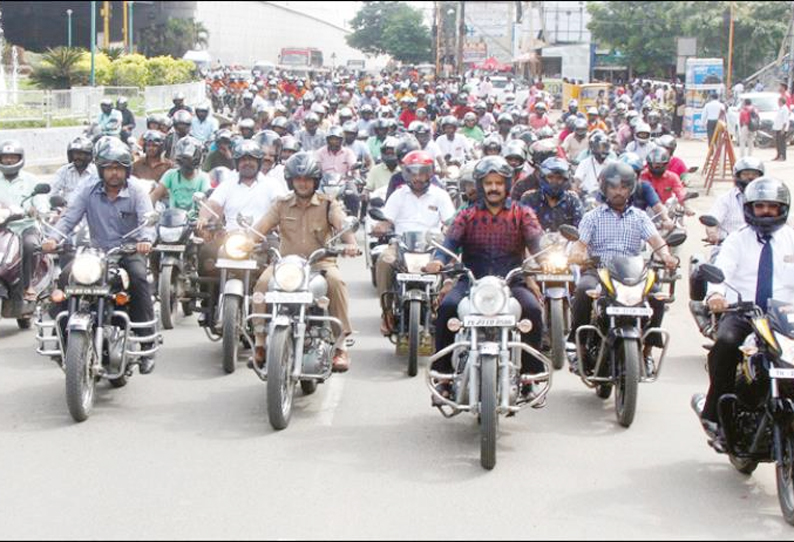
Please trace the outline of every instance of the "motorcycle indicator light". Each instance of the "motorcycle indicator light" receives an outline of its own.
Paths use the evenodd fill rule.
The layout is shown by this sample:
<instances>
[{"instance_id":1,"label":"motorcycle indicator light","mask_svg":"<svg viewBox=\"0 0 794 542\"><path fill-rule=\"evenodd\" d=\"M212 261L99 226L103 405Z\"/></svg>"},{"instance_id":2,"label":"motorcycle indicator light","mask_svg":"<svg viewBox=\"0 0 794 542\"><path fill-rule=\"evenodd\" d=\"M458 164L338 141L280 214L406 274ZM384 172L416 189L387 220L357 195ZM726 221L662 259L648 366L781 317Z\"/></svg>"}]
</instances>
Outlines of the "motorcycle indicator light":
<instances>
[{"instance_id":1,"label":"motorcycle indicator light","mask_svg":"<svg viewBox=\"0 0 794 542\"><path fill-rule=\"evenodd\" d=\"M455 318L452 318L448 321L447 326L448 330L454 333L457 333L462 327L462 323L459 319Z\"/></svg>"},{"instance_id":2,"label":"motorcycle indicator light","mask_svg":"<svg viewBox=\"0 0 794 542\"><path fill-rule=\"evenodd\" d=\"M50 296L52 301L55 303L61 303L65 301L66 300L66 296L64 291L59 289L55 289Z\"/></svg>"},{"instance_id":3,"label":"motorcycle indicator light","mask_svg":"<svg viewBox=\"0 0 794 542\"><path fill-rule=\"evenodd\" d=\"M530 333L533 327L531 320L527 319L522 319L517 323L517 327L519 331L523 334Z\"/></svg>"},{"instance_id":4,"label":"motorcycle indicator light","mask_svg":"<svg viewBox=\"0 0 794 542\"><path fill-rule=\"evenodd\" d=\"M120 292L115 295L115 302L116 306L126 306L130 301L130 296L125 292Z\"/></svg>"},{"instance_id":5,"label":"motorcycle indicator light","mask_svg":"<svg viewBox=\"0 0 794 542\"><path fill-rule=\"evenodd\" d=\"M325 296L321 296L323 297L319 297L316 301L317 306L322 309L327 309L330 305L330 299Z\"/></svg>"}]
</instances>

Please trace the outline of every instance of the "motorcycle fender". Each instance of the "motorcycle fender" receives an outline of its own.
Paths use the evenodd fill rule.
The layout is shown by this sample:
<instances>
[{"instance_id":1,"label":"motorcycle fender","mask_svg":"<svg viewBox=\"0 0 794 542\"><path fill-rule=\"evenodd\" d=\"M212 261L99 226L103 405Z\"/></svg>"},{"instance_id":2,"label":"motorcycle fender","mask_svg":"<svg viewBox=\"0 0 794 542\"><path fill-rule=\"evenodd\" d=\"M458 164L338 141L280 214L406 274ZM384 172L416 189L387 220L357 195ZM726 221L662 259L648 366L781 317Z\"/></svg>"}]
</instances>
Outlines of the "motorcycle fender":
<instances>
[{"instance_id":1,"label":"motorcycle fender","mask_svg":"<svg viewBox=\"0 0 794 542\"><path fill-rule=\"evenodd\" d=\"M238 279L231 279L226 281L224 288L223 295L235 295L240 297L244 297L244 285L242 281Z\"/></svg>"},{"instance_id":2,"label":"motorcycle fender","mask_svg":"<svg viewBox=\"0 0 794 542\"><path fill-rule=\"evenodd\" d=\"M172 266L178 269L181 267L181 261L179 257L168 255L161 257L161 267L168 266Z\"/></svg>"},{"instance_id":3,"label":"motorcycle fender","mask_svg":"<svg viewBox=\"0 0 794 542\"><path fill-rule=\"evenodd\" d=\"M640 330L632 326L623 326L617 328L611 329L608 338L608 342L611 346L618 340L634 340L641 341L641 334Z\"/></svg>"},{"instance_id":4,"label":"motorcycle fender","mask_svg":"<svg viewBox=\"0 0 794 542\"><path fill-rule=\"evenodd\" d=\"M406 292L406 293L403 299L404 303L416 300L421 301L424 299L424 292L417 290L413 289Z\"/></svg>"},{"instance_id":5,"label":"motorcycle fender","mask_svg":"<svg viewBox=\"0 0 794 542\"><path fill-rule=\"evenodd\" d=\"M373 257L376 257L381 255L388 247L388 245L377 245L371 249L371 253Z\"/></svg>"},{"instance_id":6,"label":"motorcycle fender","mask_svg":"<svg viewBox=\"0 0 794 542\"><path fill-rule=\"evenodd\" d=\"M89 331L91 328L93 319L91 314L85 313L73 313L69 318L67 325L67 331Z\"/></svg>"},{"instance_id":7,"label":"motorcycle fender","mask_svg":"<svg viewBox=\"0 0 794 542\"><path fill-rule=\"evenodd\" d=\"M273 328L289 326L291 323L289 316L285 315L278 315L273 319L272 324Z\"/></svg>"},{"instance_id":8,"label":"motorcycle fender","mask_svg":"<svg viewBox=\"0 0 794 542\"><path fill-rule=\"evenodd\" d=\"M546 296L550 299L564 299L568 297L568 289L560 287L547 287L546 290Z\"/></svg>"}]
</instances>

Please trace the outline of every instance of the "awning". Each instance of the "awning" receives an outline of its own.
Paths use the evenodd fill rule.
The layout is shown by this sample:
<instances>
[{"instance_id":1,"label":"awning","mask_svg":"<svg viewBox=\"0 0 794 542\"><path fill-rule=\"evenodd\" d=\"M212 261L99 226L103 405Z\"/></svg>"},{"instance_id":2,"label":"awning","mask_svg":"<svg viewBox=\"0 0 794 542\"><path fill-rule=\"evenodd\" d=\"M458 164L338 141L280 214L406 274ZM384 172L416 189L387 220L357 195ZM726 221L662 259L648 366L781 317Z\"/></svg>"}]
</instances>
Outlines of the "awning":
<instances>
[{"instance_id":1,"label":"awning","mask_svg":"<svg viewBox=\"0 0 794 542\"><path fill-rule=\"evenodd\" d=\"M490 57L481 64L475 65L475 69L479 69L489 71L512 71L512 66L500 62L494 57Z\"/></svg>"}]
</instances>

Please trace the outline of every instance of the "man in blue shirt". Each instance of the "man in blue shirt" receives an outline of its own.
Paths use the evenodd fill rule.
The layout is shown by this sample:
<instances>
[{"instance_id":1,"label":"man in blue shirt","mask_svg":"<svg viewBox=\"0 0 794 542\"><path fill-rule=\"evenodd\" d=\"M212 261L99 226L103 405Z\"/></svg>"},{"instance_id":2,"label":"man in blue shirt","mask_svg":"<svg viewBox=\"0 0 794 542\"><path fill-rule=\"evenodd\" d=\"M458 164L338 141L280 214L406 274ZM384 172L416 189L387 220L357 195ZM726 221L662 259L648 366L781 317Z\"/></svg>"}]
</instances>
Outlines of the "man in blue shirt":
<instances>
[{"instance_id":1,"label":"man in blue shirt","mask_svg":"<svg viewBox=\"0 0 794 542\"><path fill-rule=\"evenodd\" d=\"M132 157L128 147L118 139L109 139L97 149L95 160L101 182L87 184L76 194L63 216L55 227L65 236L69 235L74 227L85 217L87 221L92 243L105 251L130 241L136 241L138 254L123 257L119 264L128 272L130 300L129 316L132 322L148 322L154 320L154 310L147 275L146 255L150 252L155 238L154 227L145 227L130 239L124 239L125 235L142 225L145 221L145 216L153 210L152 203L143 187L129 182L132 165ZM149 374L154 368L154 359L141 357L139 370L143 374ZM66 288L71 272L71 264L64 268L59 280L59 288ZM57 243L56 239L46 239L42 246L45 253L56 250ZM153 335L153 330L144 329L137 332L143 336ZM67 308L65 302L54 308L55 314ZM151 346L143 344L142 349L147 350Z\"/></svg>"}]
</instances>

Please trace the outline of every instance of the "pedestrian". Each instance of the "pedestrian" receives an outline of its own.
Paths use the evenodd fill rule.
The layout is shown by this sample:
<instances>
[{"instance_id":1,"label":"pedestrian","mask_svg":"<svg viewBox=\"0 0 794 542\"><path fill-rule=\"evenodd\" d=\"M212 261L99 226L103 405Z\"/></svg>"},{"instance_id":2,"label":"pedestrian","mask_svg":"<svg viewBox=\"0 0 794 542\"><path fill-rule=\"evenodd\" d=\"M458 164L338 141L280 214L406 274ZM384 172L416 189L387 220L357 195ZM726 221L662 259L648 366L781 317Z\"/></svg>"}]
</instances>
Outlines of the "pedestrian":
<instances>
[{"instance_id":1,"label":"pedestrian","mask_svg":"<svg viewBox=\"0 0 794 542\"><path fill-rule=\"evenodd\" d=\"M752 156L754 145L754 140L760 123L757 109L752 105L752 101L748 98L745 98L739 114L739 140L741 157L748 156Z\"/></svg>"},{"instance_id":2,"label":"pedestrian","mask_svg":"<svg viewBox=\"0 0 794 542\"><path fill-rule=\"evenodd\" d=\"M779 108L773 122L773 128L775 135L777 154L773 161L786 161L786 156L787 136L790 117L790 111L786 103L786 97L780 96L778 100Z\"/></svg>"},{"instance_id":3,"label":"pedestrian","mask_svg":"<svg viewBox=\"0 0 794 542\"><path fill-rule=\"evenodd\" d=\"M710 96L710 101L704 106L702 114L702 122L706 122L706 127L709 147L711 146L714 133L719 120L725 117L725 106L719 101L717 92L712 92Z\"/></svg>"}]
</instances>

